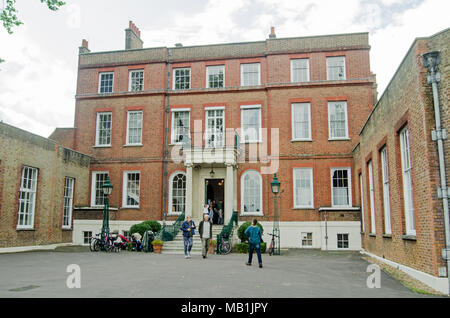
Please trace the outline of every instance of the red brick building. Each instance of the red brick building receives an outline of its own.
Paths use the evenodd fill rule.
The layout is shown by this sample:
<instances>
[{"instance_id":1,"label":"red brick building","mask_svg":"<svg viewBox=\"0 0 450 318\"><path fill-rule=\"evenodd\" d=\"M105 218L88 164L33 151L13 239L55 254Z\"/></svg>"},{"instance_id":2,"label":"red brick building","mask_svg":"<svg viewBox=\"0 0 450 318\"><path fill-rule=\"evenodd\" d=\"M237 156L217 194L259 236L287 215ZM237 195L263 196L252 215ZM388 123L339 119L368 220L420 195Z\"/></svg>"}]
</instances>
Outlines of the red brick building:
<instances>
[{"instance_id":1,"label":"red brick building","mask_svg":"<svg viewBox=\"0 0 450 318\"><path fill-rule=\"evenodd\" d=\"M376 99L375 79L370 70L368 34L362 33L277 39L273 29L266 41L194 46L143 48L139 29L131 22L126 34L126 50L106 52L90 52L87 41L80 46L74 130L56 130L53 137L61 142L93 157L88 200L75 209L74 242L81 242L83 232L100 230L102 198L99 188L108 174L114 187L111 199L113 209L111 227L126 231L132 223L149 219L173 221L182 211L198 220L201 216L203 204L209 200L222 201L225 223L234 211L238 211L240 222L256 217L270 233L273 219L273 198L270 185L275 172L282 187L280 208L281 246L333 249L360 249L360 214L352 151L359 141L359 133Z\"/></svg>"},{"instance_id":2,"label":"red brick building","mask_svg":"<svg viewBox=\"0 0 450 318\"><path fill-rule=\"evenodd\" d=\"M444 204L448 197L444 192L446 185L441 183L441 172L448 180L450 153L448 139L443 139L443 163L446 163L446 168L439 165L437 139L432 136L439 133L435 115L432 87L427 82L428 68L424 66L423 54L432 51L440 51L440 64L436 65L441 76L437 85L441 128L448 131L450 121L449 100L450 85L449 76L449 58L450 28L435 35L425 38L419 38L414 41L391 81L361 130L361 143L353 150L354 158L355 185L357 190L356 204L363 202L362 243L363 249L372 256L404 271L434 288L445 293L449 292L448 278L445 260L442 256L442 249L446 247L446 237L445 232L448 228L448 218L445 222Z\"/></svg>"}]
</instances>

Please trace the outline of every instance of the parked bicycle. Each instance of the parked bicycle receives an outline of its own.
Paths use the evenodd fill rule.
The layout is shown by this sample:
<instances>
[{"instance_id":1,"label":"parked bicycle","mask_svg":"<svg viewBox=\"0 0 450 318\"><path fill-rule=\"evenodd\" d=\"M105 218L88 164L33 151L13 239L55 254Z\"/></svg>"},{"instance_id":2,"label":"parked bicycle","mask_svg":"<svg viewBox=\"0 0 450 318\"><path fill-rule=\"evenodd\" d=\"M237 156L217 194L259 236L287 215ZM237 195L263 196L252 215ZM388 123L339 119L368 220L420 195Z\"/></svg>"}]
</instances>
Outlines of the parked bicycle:
<instances>
[{"instance_id":1,"label":"parked bicycle","mask_svg":"<svg viewBox=\"0 0 450 318\"><path fill-rule=\"evenodd\" d=\"M114 242L118 239L118 233L114 233L112 236L110 232L106 232L105 238L103 241L101 238L101 233L97 233L95 237L91 237L90 248L91 252L96 252L102 250L104 250L108 252L119 252L120 250L120 246Z\"/></svg>"},{"instance_id":2,"label":"parked bicycle","mask_svg":"<svg viewBox=\"0 0 450 318\"><path fill-rule=\"evenodd\" d=\"M275 247L275 237L278 237L279 239L279 235L274 234L270 233L267 234L270 235L272 237L271 240L268 251L270 257L273 253L274 255Z\"/></svg>"},{"instance_id":3,"label":"parked bicycle","mask_svg":"<svg viewBox=\"0 0 450 318\"><path fill-rule=\"evenodd\" d=\"M223 254L225 255L230 253L232 248L230 240L228 235L227 234L223 234L221 235L220 236L220 243L218 244L218 248L219 254Z\"/></svg>"}]
</instances>

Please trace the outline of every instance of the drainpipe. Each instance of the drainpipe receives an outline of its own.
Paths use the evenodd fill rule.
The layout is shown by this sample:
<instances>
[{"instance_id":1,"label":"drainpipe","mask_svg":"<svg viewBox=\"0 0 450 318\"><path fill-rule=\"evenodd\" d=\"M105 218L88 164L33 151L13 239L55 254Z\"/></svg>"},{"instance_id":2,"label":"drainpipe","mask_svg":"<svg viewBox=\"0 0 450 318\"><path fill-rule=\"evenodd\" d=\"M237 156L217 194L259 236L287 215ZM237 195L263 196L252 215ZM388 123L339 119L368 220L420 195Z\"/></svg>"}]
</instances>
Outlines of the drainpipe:
<instances>
[{"instance_id":1,"label":"drainpipe","mask_svg":"<svg viewBox=\"0 0 450 318\"><path fill-rule=\"evenodd\" d=\"M448 197L448 192L446 182L446 169L445 165L443 141L446 139L446 130L441 128L439 97L438 84L440 81L440 73L436 70L441 61L439 51L432 51L423 54L422 57L424 66L427 67L430 73L427 78L427 83L432 85L433 99L436 129L432 133L432 140L437 142L440 174L440 188L438 188L438 198L443 200L444 223L446 242L446 246L442 251L442 257L447 261L447 275L449 290L449 294L450 292L450 231Z\"/></svg>"},{"instance_id":2,"label":"drainpipe","mask_svg":"<svg viewBox=\"0 0 450 318\"><path fill-rule=\"evenodd\" d=\"M165 119L164 131L163 164L163 176L162 174L163 182L162 204L163 208L163 225L166 225L167 208L166 204L168 195L167 194L168 182L167 178L168 172L167 173L168 153L168 140L169 126L170 104L170 90L171 72L170 68L171 64L170 58L172 54L171 55L170 47L167 50L167 72L168 70L166 101L164 109Z\"/></svg>"}]
</instances>

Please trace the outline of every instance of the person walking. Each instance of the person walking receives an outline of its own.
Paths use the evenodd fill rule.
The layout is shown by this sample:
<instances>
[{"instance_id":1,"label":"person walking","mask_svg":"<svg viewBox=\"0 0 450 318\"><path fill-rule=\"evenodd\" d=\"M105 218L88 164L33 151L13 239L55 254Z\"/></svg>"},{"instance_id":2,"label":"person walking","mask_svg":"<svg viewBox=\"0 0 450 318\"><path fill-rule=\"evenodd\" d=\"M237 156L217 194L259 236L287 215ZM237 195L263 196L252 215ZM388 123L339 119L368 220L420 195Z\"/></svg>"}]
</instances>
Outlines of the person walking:
<instances>
[{"instance_id":1,"label":"person walking","mask_svg":"<svg viewBox=\"0 0 450 318\"><path fill-rule=\"evenodd\" d=\"M263 267L262 263L262 259L260 249L260 244L263 240L262 241L262 236L260 228L257 225L257 219L253 219L252 225L248 227L244 233L249 239L249 250L248 261L245 265L251 266L253 254L253 250L256 250L259 266L261 268Z\"/></svg>"},{"instance_id":2,"label":"person walking","mask_svg":"<svg viewBox=\"0 0 450 318\"><path fill-rule=\"evenodd\" d=\"M212 202L211 201L209 208L209 218L211 222L213 222L214 210Z\"/></svg>"},{"instance_id":3,"label":"person walking","mask_svg":"<svg viewBox=\"0 0 450 318\"><path fill-rule=\"evenodd\" d=\"M195 234L195 229L196 227L194 222L191 218L190 216L187 216L185 221L182 224L180 228L183 232L184 249L185 257L186 258L191 258L191 257L190 253L192 248L193 242L193 237Z\"/></svg>"},{"instance_id":4,"label":"person walking","mask_svg":"<svg viewBox=\"0 0 450 318\"><path fill-rule=\"evenodd\" d=\"M202 243L202 255L204 259L207 258L208 249L209 247L209 242L211 238L212 240L212 224L210 220L209 221L209 216L208 214L204 214L204 219L200 222L199 227L199 233Z\"/></svg>"}]
</instances>

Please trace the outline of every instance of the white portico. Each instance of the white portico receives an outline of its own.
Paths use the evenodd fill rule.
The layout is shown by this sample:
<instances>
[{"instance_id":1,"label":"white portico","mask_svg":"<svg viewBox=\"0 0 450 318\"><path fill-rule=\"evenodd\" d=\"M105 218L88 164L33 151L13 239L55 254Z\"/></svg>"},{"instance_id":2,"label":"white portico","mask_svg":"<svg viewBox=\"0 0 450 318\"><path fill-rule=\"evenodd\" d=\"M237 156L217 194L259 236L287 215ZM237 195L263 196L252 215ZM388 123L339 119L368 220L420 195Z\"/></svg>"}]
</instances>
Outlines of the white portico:
<instances>
[{"instance_id":1,"label":"white portico","mask_svg":"<svg viewBox=\"0 0 450 318\"><path fill-rule=\"evenodd\" d=\"M185 216L191 216L199 221L202 217L203 206L209 198L213 198L218 202L223 198L224 218L225 223L231 218L233 210L237 210L237 151L235 147L210 148L193 147L184 150L186 171L186 191Z\"/></svg>"}]
</instances>

